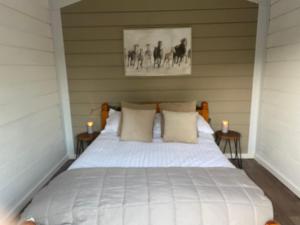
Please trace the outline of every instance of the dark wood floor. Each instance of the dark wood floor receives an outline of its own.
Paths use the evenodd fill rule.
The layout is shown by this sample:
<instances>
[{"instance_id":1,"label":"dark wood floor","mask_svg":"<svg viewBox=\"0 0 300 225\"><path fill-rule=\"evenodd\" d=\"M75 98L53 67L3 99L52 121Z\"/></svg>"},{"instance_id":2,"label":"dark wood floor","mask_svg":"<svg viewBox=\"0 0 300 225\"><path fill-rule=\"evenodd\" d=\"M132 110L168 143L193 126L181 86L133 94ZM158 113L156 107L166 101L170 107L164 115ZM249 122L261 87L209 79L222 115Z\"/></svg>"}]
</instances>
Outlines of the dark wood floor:
<instances>
[{"instance_id":1,"label":"dark wood floor","mask_svg":"<svg viewBox=\"0 0 300 225\"><path fill-rule=\"evenodd\" d=\"M274 209L275 219L283 225L300 225L300 199L296 196L276 178L269 172L265 168L260 165L254 160L243 160L243 168L251 179L259 186L263 189L265 193L271 200L273 204ZM70 160L62 167L58 173L60 173L68 168L68 166L74 161Z\"/></svg>"},{"instance_id":2,"label":"dark wood floor","mask_svg":"<svg viewBox=\"0 0 300 225\"><path fill-rule=\"evenodd\" d=\"M300 199L295 195L275 177L270 173L266 169L260 165L254 160L243 160L243 168L251 179L259 186L264 190L265 194L269 197L273 204L274 209L275 219L283 225L300 225Z\"/></svg>"}]
</instances>

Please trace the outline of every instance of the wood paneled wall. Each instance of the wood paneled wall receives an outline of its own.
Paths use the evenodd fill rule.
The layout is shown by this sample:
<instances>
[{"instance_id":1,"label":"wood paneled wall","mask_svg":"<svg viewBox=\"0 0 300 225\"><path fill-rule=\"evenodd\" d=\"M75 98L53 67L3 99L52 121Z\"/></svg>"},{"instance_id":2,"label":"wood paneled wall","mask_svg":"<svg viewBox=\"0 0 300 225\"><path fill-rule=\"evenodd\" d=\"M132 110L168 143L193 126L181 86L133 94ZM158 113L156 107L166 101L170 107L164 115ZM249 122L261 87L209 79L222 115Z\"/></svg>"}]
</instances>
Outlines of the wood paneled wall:
<instances>
[{"instance_id":1,"label":"wood paneled wall","mask_svg":"<svg viewBox=\"0 0 300 225\"><path fill-rule=\"evenodd\" d=\"M259 126L257 156L263 160L264 164L290 187L300 197L300 178L299 174L300 168L300 148L299 144L300 130L300 28L300 1L296 0L276 0L271 6L271 15L268 38L267 60L265 68L262 91L261 108Z\"/></svg>"},{"instance_id":2,"label":"wood paneled wall","mask_svg":"<svg viewBox=\"0 0 300 225\"><path fill-rule=\"evenodd\" d=\"M54 58L53 41L49 16L48 0L32 0L22 1L0 0L0 116L0 206L12 210L20 206L29 195L45 177L66 155L60 108L60 104Z\"/></svg>"},{"instance_id":3,"label":"wood paneled wall","mask_svg":"<svg viewBox=\"0 0 300 225\"><path fill-rule=\"evenodd\" d=\"M78 133L85 130L85 123L89 117L93 117L99 129L99 112L89 116L90 109L99 107L103 101L118 102L123 100L132 101L182 101L194 99L209 101L212 123L215 129L219 129L222 119L229 119L231 128L242 132L243 151L247 153L250 104L252 82L257 16L257 5L243 0L206 0L202 1L194 0L181 1L167 0L162 1L132 0L128 1L114 0L109 1L89 0L85 0L72 6L65 8L62 13L71 102L71 106L74 131ZM183 27L192 26L193 63L191 76L164 77L125 77L123 66L123 29L130 28L171 27Z\"/></svg>"}]
</instances>

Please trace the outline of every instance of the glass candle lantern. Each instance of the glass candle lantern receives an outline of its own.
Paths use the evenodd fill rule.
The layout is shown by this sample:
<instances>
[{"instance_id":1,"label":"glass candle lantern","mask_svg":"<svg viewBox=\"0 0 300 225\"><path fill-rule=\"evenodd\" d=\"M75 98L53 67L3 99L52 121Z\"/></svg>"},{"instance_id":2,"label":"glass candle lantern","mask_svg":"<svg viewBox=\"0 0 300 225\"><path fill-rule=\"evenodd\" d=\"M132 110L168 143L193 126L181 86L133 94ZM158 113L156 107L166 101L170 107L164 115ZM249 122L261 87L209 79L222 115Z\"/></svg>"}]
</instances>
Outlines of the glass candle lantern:
<instances>
[{"instance_id":1,"label":"glass candle lantern","mask_svg":"<svg viewBox=\"0 0 300 225\"><path fill-rule=\"evenodd\" d=\"M223 122L222 120L222 132L224 133L228 133L229 129L229 121L228 120L224 120Z\"/></svg>"},{"instance_id":2,"label":"glass candle lantern","mask_svg":"<svg viewBox=\"0 0 300 225\"><path fill-rule=\"evenodd\" d=\"M87 130L88 134L92 134L93 132L93 128L94 122L90 121L88 122L87 123Z\"/></svg>"}]
</instances>

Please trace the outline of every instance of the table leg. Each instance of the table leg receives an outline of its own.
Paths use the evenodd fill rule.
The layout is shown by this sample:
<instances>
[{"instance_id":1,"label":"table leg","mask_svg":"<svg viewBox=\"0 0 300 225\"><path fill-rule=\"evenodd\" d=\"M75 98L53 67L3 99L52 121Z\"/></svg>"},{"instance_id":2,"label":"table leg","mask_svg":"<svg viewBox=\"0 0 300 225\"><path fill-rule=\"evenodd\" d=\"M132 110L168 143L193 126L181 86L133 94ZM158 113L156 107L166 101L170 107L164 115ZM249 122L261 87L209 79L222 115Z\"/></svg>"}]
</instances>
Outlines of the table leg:
<instances>
[{"instance_id":1,"label":"table leg","mask_svg":"<svg viewBox=\"0 0 300 225\"><path fill-rule=\"evenodd\" d=\"M238 144L239 158L239 167L242 168L243 168L242 161L242 155L241 148L240 139L238 139Z\"/></svg>"},{"instance_id":2,"label":"table leg","mask_svg":"<svg viewBox=\"0 0 300 225\"><path fill-rule=\"evenodd\" d=\"M232 155L231 141L229 140L228 140L230 152L230 154L231 160L233 158Z\"/></svg>"}]
</instances>

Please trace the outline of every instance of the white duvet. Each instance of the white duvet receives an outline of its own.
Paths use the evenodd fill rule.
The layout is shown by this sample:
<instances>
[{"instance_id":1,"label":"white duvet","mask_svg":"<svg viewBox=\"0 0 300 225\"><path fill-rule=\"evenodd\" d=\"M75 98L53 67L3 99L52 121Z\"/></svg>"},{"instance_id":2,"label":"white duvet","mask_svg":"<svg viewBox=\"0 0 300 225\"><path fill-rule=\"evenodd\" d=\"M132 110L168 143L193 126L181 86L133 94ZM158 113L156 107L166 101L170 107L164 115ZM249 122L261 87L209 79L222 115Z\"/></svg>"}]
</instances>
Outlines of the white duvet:
<instances>
[{"instance_id":1,"label":"white duvet","mask_svg":"<svg viewBox=\"0 0 300 225\"><path fill-rule=\"evenodd\" d=\"M232 168L234 167L222 153L217 145L215 144L213 136L210 134L200 133L198 140L198 144L168 143L163 142L162 139L153 139L152 143L120 141L118 136L113 133L102 133L70 167L69 169L82 168L105 167L121 167L125 168L132 167L149 167L204 167L227 167Z\"/></svg>"}]
</instances>

